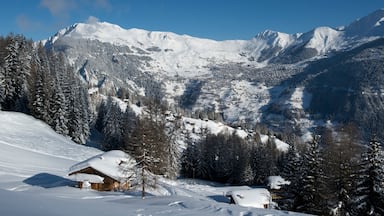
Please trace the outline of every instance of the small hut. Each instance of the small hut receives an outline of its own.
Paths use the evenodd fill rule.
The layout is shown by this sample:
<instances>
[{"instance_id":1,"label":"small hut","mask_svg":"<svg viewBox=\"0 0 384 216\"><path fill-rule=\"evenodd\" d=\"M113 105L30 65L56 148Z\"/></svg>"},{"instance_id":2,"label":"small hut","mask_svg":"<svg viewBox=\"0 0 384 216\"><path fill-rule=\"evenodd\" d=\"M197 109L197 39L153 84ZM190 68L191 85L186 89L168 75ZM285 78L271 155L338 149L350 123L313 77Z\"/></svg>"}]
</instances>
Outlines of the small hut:
<instances>
[{"instance_id":1,"label":"small hut","mask_svg":"<svg viewBox=\"0 0 384 216\"><path fill-rule=\"evenodd\" d=\"M263 188L254 188L256 189L240 190L236 190L227 192L226 195L229 199L229 203L238 205L246 207L263 208L271 208L272 206L271 195L269 191L267 189Z\"/></svg>"},{"instance_id":2,"label":"small hut","mask_svg":"<svg viewBox=\"0 0 384 216\"><path fill-rule=\"evenodd\" d=\"M136 163L134 159L127 154L118 150L114 150L97 155L74 165L69 169L69 176L73 177L76 182L78 182L78 188L89 188L100 191L125 190L129 189L130 185L129 183L131 178L133 178L135 174L134 170Z\"/></svg>"}]
</instances>

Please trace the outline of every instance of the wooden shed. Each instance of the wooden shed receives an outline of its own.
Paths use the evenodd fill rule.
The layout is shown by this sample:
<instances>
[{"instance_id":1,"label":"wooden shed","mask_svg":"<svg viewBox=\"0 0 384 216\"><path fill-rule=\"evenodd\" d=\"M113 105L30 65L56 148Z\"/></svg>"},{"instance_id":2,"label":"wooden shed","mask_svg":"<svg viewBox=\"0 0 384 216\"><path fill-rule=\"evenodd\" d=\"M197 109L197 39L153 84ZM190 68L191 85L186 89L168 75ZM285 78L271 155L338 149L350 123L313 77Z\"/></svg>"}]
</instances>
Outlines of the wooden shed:
<instances>
[{"instance_id":1,"label":"wooden shed","mask_svg":"<svg viewBox=\"0 0 384 216\"><path fill-rule=\"evenodd\" d=\"M78 188L89 188L100 191L128 190L130 186L129 182L135 175L134 168L135 170L136 161L127 154L121 151L113 150L93 157L72 166L69 170L69 174L78 184Z\"/></svg>"}]
</instances>

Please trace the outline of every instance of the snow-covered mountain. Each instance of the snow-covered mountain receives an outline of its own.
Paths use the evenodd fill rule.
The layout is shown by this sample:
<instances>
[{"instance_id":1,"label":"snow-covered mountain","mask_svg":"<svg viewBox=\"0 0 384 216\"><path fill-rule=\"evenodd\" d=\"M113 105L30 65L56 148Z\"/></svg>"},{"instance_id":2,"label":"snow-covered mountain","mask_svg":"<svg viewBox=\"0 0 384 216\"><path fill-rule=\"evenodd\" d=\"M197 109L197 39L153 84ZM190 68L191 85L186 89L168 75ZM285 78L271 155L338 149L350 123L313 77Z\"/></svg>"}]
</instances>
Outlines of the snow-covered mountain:
<instances>
[{"instance_id":1,"label":"snow-covered mountain","mask_svg":"<svg viewBox=\"0 0 384 216\"><path fill-rule=\"evenodd\" d=\"M268 30L260 33L249 40L237 40L217 41L176 34L169 32L155 32L137 29L124 29L116 25L104 22L78 23L60 31L45 42L46 47L65 52L64 53L90 87L92 93L112 94L123 88L134 94L160 98L172 105L192 111L214 112L220 114L225 122L235 125L242 125L261 121L273 126L278 122L301 128L307 128L314 124L309 112L313 90L306 86L311 79L333 66L336 56L340 57L340 53L353 53L361 47L384 36L384 9L380 9L365 17L353 22L348 26L336 28L319 27L304 33L289 34ZM319 66L319 62L328 62L332 62L318 70L314 65ZM302 97L293 99L295 92L301 92Z\"/></svg>"},{"instance_id":2,"label":"snow-covered mountain","mask_svg":"<svg viewBox=\"0 0 384 216\"><path fill-rule=\"evenodd\" d=\"M362 18L355 21L348 26L343 29L348 37L360 37L373 36L377 36L382 37L384 33L384 9L380 9L372 13L368 16Z\"/></svg>"},{"instance_id":3,"label":"snow-covered mountain","mask_svg":"<svg viewBox=\"0 0 384 216\"><path fill-rule=\"evenodd\" d=\"M305 215L291 212L243 207L226 203L226 198L222 195L230 190L245 189L249 187L231 187L205 182L173 181L160 178L157 190L150 191L146 199L141 199L138 191L122 192L101 192L90 190L82 190L74 187L75 183L68 175L68 169L74 164L101 153L100 150L76 144L56 133L46 124L29 116L20 113L6 112L0 112L0 198L1 204L0 215L37 215L42 216L65 215L158 215L265 215ZM17 207L18 202L23 206Z\"/></svg>"},{"instance_id":4,"label":"snow-covered mountain","mask_svg":"<svg viewBox=\"0 0 384 216\"><path fill-rule=\"evenodd\" d=\"M243 63L247 63L254 62L249 57L257 58L264 56L264 52L269 49L282 51L299 46L316 49L318 55L326 54L327 52L339 50L345 48L351 48L347 46L356 43L356 40L361 39L367 36L382 36L384 29L384 10L379 10L361 19L357 20L348 26L335 29L328 27L319 27L305 33L289 34L267 30L258 34L253 38L249 40L238 40L216 41L207 39L197 38L186 35L180 35L170 32L163 32L149 31L138 29L124 29L117 25L104 22L78 23L61 30L55 35L46 41L48 46L54 45L57 41L66 38L81 40L85 39L93 41L96 40L103 43L109 43L118 46L127 46L135 49L140 48L143 54L148 55L158 62L149 69L156 70L168 73L179 73L189 69L194 69L205 66L209 63L226 63L230 62ZM265 66L259 60L257 66ZM139 54L140 50L136 50Z\"/></svg>"}]
</instances>

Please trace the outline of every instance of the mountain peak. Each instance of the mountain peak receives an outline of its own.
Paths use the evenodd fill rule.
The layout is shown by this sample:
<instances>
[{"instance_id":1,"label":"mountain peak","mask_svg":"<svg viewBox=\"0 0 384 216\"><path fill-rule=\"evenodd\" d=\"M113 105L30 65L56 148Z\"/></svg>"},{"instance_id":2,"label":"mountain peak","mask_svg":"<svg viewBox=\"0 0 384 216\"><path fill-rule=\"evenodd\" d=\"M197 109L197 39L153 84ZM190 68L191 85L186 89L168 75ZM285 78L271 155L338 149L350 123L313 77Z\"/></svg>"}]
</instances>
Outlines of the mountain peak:
<instances>
[{"instance_id":1,"label":"mountain peak","mask_svg":"<svg viewBox=\"0 0 384 216\"><path fill-rule=\"evenodd\" d=\"M305 45L306 48L311 48L316 49L319 54L323 54L326 53L331 50L338 50L342 48L344 44L343 41L344 40L343 35L343 31L342 31L328 27L318 27L314 29L313 30L301 35L299 38Z\"/></svg>"},{"instance_id":2,"label":"mountain peak","mask_svg":"<svg viewBox=\"0 0 384 216\"><path fill-rule=\"evenodd\" d=\"M65 34L61 35L64 36L69 36L73 38L92 39L96 39L104 42L113 39L119 38L121 34L124 34L126 30L117 25L106 22L94 22L90 23L77 23L66 29Z\"/></svg>"},{"instance_id":3,"label":"mountain peak","mask_svg":"<svg viewBox=\"0 0 384 216\"><path fill-rule=\"evenodd\" d=\"M66 28L61 30L47 41L52 44L58 39L64 37L69 37L73 39L83 39L96 40L117 45L136 45L140 46L144 44L148 46L152 46L156 43L163 41L167 41L173 40L177 38L192 38L191 36L183 35L178 35L171 32L149 31L137 28L125 29L118 25L105 22L93 21L95 22L80 23L76 23Z\"/></svg>"},{"instance_id":4,"label":"mountain peak","mask_svg":"<svg viewBox=\"0 0 384 216\"><path fill-rule=\"evenodd\" d=\"M361 36L382 36L384 33L384 8L375 11L368 15L362 18L358 19L345 28L346 34L346 35L350 37Z\"/></svg>"},{"instance_id":5,"label":"mountain peak","mask_svg":"<svg viewBox=\"0 0 384 216\"><path fill-rule=\"evenodd\" d=\"M272 46L276 46L276 45L282 48L289 46L297 37L296 35L291 35L286 33L270 30L266 30L264 31L259 33L255 36L254 40L259 41L265 41L268 45Z\"/></svg>"}]
</instances>

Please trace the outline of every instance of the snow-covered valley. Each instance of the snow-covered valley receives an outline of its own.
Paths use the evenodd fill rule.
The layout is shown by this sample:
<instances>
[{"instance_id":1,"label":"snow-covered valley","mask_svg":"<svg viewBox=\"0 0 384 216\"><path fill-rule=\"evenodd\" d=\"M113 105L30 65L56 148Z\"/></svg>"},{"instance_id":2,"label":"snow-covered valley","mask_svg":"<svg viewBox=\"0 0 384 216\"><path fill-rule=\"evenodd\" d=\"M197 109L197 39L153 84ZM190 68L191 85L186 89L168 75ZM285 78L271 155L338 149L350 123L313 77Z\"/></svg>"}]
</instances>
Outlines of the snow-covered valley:
<instances>
[{"instance_id":1,"label":"snow-covered valley","mask_svg":"<svg viewBox=\"0 0 384 216\"><path fill-rule=\"evenodd\" d=\"M249 40L235 40L217 41L166 32L148 31L140 29L124 29L117 25L105 22L77 23L59 31L53 36L43 41L46 48L62 52L81 78L88 86L93 95L114 95L122 89L132 95L138 95L149 98L155 98L168 103L174 109L180 108L191 113L213 113L230 126L252 127L260 122L277 131L287 130L302 136L329 119L314 119L320 116L338 116L340 113L314 112L319 106L312 104L313 94L323 94L322 86L314 88L309 83L324 72L336 77L335 73L329 73L335 65L350 62L350 55L354 55L367 45L382 37L384 30L381 20L384 15L384 10L378 10L341 28L318 27L303 33L288 34L269 30L259 33ZM365 65L376 64L371 62L381 58L377 55L368 58L362 57L367 63L361 66L370 71ZM362 86L342 87L335 86L336 89L348 89L348 91L361 91ZM322 82L332 82L333 78ZM355 70L352 75L362 70ZM296 93L304 96L296 97ZM333 89L326 86L325 90ZM330 85L340 85L334 82ZM333 121L338 121L342 118L337 118Z\"/></svg>"},{"instance_id":2,"label":"snow-covered valley","mask_svg":"<svg viewBox=\"0 0 384 216\"><path fill-rule=\"evenodd\" d=\"M174 181L161 179L157 190L150 191L147 197L143 201L138 191L120 192L99 192L91 190L83 190L74 187L75 183L67 176L69 167L78 162L101 153L100 150L75 144L68 139L57 134L44 123L24 114L11 112L0 112L0 200L1 204L0 215L34 215L38 216L67 215L179 215L293 215L297 213L244 207L227 204L228 199L223 196L227 191L240 188L225 186L210 182L183 180ZM244 189L249 187L239 187Z\"/></svg>"},{"instance_id":3,"label":"snow-covered valley","mask_svg":"<svg viewBox=\"0 0 384 216\"><path fill-rule=\"evenodd\" d=\"M316 155L309 155L313 148L326 157L338 149L332 148L335 140L353 138L345 143L362 145L367 142L374 122L379 139L383 139L384 118L381 114L384 110L384 57L384 10L381 9L344 27L337 28L319 27L305 33L289 34L267 30L248 40L215 41L166 32L153 32L137 29L124 29L116 25L104 22L78 23L60 31L41 45L17 36L6 42L10 45L2 49L8 53L0 70L0 97L0 110L15 110L33 115L46 123L20 113L0 111L0 215L239 215L286 215L295 213L270 209L261 209L229 205L224 193L251 188L247 186L233 187L216 183L186 179L171 180L156 176L157 189L149 188L145 199L141 199L137 172L124 180L126 188L132 186L128 192L100 192L88 189L78 189L86 183L104 184L104 177L94 173L82 173L90 161L106 160L100 149L111 150L121 149L135 156L134 170L139 167L139 157L149 155L147 163L152 163L151 173L169 177L184 176L241 185L266 185L270 176L290 178L290 189L302 190L305 179L315 179L309 168ZM328 170L326 184L314 182L311 190L305 191L308 195L321 195L316 202L304 201L297 207L278 201L280 206L284 209L322 214L339 209L339 197L336 187L324 193L314 192L318 188L330 188L341 173L329 168L362 154L357 151L342 157L329 158L317 171ZM294 164L296 176L290 176L282 171L289 162ZM319 148L316 137L324 137L329 133L333 139L323 140ZM290 151L292 158L280 158L280 153ZM359 199L354 193L355 188L349 188L350 196ZM112 160L120 166L125 160ZM120 181L111 188L122 188ZM304 195L300 192L291 197L296 198ZM15 67L25 69L11 73ZM23 203L22 207L16 207L16 203ZM294 151L299 146L300 154Z\"/></svg>"}]
</instances>

